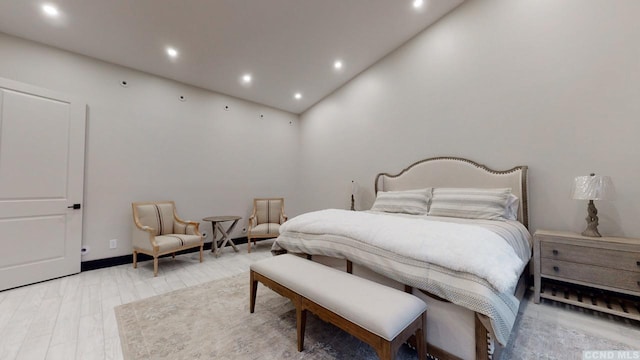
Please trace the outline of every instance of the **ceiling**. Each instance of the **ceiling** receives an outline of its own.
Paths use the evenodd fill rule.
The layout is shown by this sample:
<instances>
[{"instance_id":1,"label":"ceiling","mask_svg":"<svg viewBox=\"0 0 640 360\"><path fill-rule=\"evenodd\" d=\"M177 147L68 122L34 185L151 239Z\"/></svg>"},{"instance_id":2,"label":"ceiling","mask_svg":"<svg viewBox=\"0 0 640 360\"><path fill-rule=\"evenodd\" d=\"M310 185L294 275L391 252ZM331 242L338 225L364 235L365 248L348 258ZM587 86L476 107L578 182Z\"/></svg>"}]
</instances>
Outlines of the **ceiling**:
<instances>
[{"instance_id":1,"label":"ceiling","mask_svg":"<svg viewBox=\"0 0 640 360\"><path fill-rule=\"evenodd\" d=\"M464 0L426 0L420 9L413 6L414 0L52 0L46 2L58 7L58 17L46 17L42 9L45 1L29 0L1 0L0 5L0 32L6 33L203 88L295 113L301 113L408 40L460 4ZM169 45L179 52L176 58L170 58L165 51ZM251 84L242 83L243 74L251 74ZM339 58L343 63L342 69L336 70L333 64ZM296 91L302 95L300 99L293 98Z\"/></svg>"}]
</instances>

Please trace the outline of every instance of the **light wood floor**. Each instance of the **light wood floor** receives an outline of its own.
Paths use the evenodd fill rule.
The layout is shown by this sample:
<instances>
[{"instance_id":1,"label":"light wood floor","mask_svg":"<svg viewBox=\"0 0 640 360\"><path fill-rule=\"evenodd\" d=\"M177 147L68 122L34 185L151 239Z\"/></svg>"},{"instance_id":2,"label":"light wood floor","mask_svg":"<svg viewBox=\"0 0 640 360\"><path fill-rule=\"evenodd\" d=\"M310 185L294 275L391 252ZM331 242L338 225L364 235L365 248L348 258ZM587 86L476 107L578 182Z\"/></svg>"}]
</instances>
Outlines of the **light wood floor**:
<instances>
[{"instance_id":1,"label":"light wood floor","mask_svg":"<svg viewBox=\"0 0 640 360\"><path fill-rule=\"evenodd\" d=\"M117 326L113 308L118 305L248 271L251 262L271 256L270 249L271 241L263 241L248 255L242 246L238 254L227 247L218 259L206 251L203 264L198 263L197 253L178 256L175 260L168 258L161 259L158 278L153 277L152 261L140 262L138 269L133 269L130 264L86 272L16 289L0 292L0 360L19 359L37 360L44 359L81 360L122 359ZM627 343L640 349L640 328L597 314L587 314L550 303L536 305L527 299L520 310L566 326L588 329L601 336Z\"/></svg>"},{"instance_id":2,"label":"light wood floor","mask_svg":"<svg viewBox=\"0 0 640 360\"><path fill-rule=\"evenodd\" d=\"M118 305L248 271L251 262L271 256L270 249L272 240L259 242L249 255L244 246L240 246L241 251L237 254L228 246L217 259L206 250L202 265L198 260L198 253L177 256L175 260L164 258L160 260L158 277L154 278L152 260L138 263L138 269L133 269L131 264L90 271L19 288L0 292L0 359L51 360L81 360L122 359L120 344L116 320L113 309Z\"/></svg>"}]
</instances>

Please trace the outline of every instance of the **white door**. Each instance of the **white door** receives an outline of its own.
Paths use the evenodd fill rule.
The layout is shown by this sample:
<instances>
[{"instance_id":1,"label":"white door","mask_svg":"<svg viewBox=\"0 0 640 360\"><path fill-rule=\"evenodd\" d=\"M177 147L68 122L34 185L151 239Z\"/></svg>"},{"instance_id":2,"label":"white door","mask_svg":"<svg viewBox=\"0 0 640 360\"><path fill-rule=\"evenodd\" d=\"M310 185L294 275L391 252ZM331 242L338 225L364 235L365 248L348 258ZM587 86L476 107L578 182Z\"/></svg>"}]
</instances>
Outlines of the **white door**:
<instances>
[{"instance_id":1,"label":"white door","mask_svg":"<svg viewBox=\"0 0 640 360\"><path fill-rule=\"evenodd\" d=\"M82 231L82 209L73 209L74 204L83 204L83 190L86 105L68 96L17 82L0 78L0 290L6 289L79 272Z\"/></svg>"}]
</instances>

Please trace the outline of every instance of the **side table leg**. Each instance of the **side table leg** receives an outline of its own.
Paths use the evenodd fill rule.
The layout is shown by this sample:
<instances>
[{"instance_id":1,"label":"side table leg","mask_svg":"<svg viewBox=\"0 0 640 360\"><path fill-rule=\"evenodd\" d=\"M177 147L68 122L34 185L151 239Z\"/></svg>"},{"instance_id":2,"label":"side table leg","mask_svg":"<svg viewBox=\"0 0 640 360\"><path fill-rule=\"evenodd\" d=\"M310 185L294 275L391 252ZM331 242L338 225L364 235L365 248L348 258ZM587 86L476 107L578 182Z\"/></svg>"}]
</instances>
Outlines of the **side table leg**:
<instances>
[{"instance_id":1,"label":"side table leg","mask_svg":"<svg viewBox=\"0 0 640 360\"><path fill-rule=\"evenodd\" d=\"M222 241L220 248L222 249L227 245L225 244L230 243L235 252L236 252L240 251L238 249L231 239L229 235L229 234L233 229L238 220L235 220L228 230L225 230L221 224L222 223L216 223L216 228L221 235L222 236L220 240Z\"/></svg>"},{"instance_id":2,"label":"side table leg","mask_svg":"<svg viewBox=\"0 0 640 360\"><path fill-rule=\"evenodd\" d=\"M217 246L216 233L216 227L217 223L213 221L212 222L212 239L211 252L215 255L213 256L218 257L219 255L219 251Z\"/></svg>"},{"instance_id":3,"label":"side table leg","mask_svg":"<svg viewBox=\"0 0 640 360\"><path fill-rule=\"evenodd\" d=\"M235 219L237 220L234 220L230 227L226 230L227 235L228 234L232 233L232 232L236 226L239 220L240 219ZM229 242L234 250L236 252L240 251L239 250L231 238L229 238ZM226 236L229 237L229 235Z\"/></svg>"}]
</instances>

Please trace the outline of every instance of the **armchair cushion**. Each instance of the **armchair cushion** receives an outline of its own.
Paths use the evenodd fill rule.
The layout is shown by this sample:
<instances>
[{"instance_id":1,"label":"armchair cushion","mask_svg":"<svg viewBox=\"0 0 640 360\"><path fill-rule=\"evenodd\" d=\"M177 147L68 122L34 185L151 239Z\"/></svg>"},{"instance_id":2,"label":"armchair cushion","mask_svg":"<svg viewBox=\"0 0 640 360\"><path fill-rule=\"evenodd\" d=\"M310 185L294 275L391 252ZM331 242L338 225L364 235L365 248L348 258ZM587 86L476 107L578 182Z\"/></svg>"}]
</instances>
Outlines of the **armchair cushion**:
<instances>
[{"instance_id":1,"label":"armchair cushion","mask_svg":"<svg viewBox=\"0 0 640 360\"><path fill-rule=\"evenodd\" d=\"M273 223L280 224L281 219L281 215L283 212L283 199L256 199L255 202L255 213L258 224L269 223Z\"/></svg>"},{"instance_id":2,"label":"armchair cushion","mask_svg":"<svg viewBox=\"0 0 640 360\"><path fill-rule=\"evenodd\" d=\"M166 234L170 234L174 232L174 209L172 203L159 203L155 204L146 204L137 206L138 218L141 224L151 227L155 236Z\"/></svg>"},{"instance_id":3,"label":"armchair cushion","mask_svg":"<svg viewBox=\"0 0 640 360\"><path fill-rule=\"evenodd\" d=\"M167 235L156 236L155 239L156 243L159 247L159 251L160 253L186 247L194 247L200 245L202 240L201 236L196 235L174 234L165 234Z\"/></svg>"},{"instance_id":4,"label":"armchair cushion","mask_svg":"<svg viewBox=\"0 0 640 360\"><path fill-rule=\"evenodd\" d=\"M176 221L175 223L174 221L174 231L172 231L176 234L181 234L196 235L196 224L192 223L184 222L180 222Z\"/></svg>"},{"instance_id":5,"label":"armchair cushion","mask_svg":"<svg viewBox=\"0 0 640 360\"><path fill-rule=\"evenodd\" d=\"M265 235L272 234L275 236L274 237L279 235L279 230L280 224L276 223L264 223L256 226L250 229L250 235Z\"/></svg>"}]
</instances>

